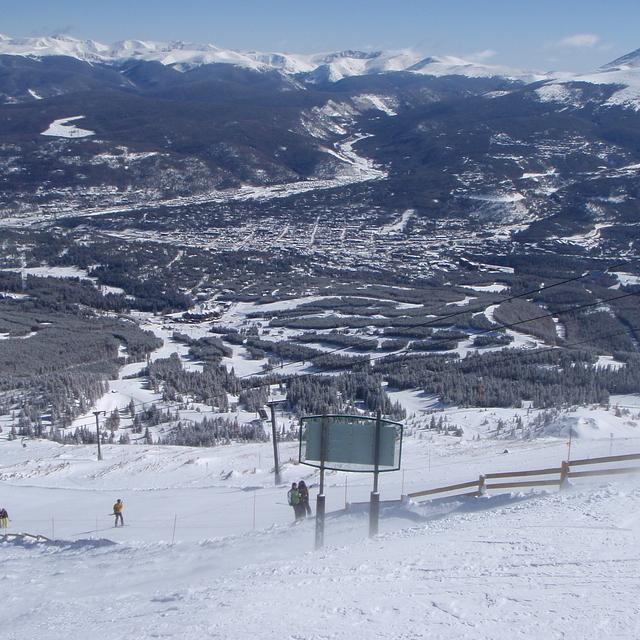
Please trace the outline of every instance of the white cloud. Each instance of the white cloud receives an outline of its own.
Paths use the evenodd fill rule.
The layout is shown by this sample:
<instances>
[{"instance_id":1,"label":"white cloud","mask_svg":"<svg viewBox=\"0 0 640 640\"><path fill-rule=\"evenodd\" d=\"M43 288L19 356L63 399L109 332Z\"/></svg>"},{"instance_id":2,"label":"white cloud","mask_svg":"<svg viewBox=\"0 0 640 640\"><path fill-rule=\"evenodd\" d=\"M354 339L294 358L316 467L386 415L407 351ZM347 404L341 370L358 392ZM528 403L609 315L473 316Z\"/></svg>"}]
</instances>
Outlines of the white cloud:
<instances>
[{"instance_id":1,"label":"white cloud","mask_svg":"<svg viewBox=\"0 0 640 640\"><path fill-rule=\"evenodd\" d=\"M576 34L551 43L546 43L542 46L544 50L552 50L566 52L588 49L595 47L601 40L600 36L593 34Z\"/></svg>"},{"instance_id":2,"label":"white cloud","mask_svg":"<svg viewBox=\"0 0 640 640\"><path fill-rule=\"evenodd\" d=\"M485 61L495 56L498 52L494 50L490 49L485 50L477 53L475 53L465 56L468 60L480 62Z\"/></svg>"}]
</instances>

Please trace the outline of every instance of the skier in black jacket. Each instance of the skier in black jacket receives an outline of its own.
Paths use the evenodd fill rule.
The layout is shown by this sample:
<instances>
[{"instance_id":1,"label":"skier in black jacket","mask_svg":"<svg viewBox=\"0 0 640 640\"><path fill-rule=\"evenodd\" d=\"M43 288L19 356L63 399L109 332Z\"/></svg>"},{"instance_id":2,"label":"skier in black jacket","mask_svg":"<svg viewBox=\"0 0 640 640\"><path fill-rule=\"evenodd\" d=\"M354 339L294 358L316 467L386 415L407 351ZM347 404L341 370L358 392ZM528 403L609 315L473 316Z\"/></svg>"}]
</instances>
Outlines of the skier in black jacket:
<instances>
[{"instance_id":1,"label":"skier in black jacket","mask_svg":"<svg viewBox=\"0 0 640 640\"><path fill-rule=\"evenodd\" d=\"M302 506L301 511L303 517L313 514L309 502L309 492L308 488L302 479L298 484L298 489L300 502Z\"/></svg>"}]
</instances>

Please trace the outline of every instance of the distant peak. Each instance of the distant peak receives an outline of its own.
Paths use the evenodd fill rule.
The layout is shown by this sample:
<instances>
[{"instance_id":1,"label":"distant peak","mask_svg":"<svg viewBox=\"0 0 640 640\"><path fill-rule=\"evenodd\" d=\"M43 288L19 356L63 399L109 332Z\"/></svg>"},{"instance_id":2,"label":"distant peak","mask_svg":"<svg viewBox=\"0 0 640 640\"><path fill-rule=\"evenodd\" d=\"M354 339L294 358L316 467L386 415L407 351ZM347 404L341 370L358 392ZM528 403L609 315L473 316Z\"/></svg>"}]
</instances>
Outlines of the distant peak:
<instances>
[{"instance_id":1,"label":"distant peak","mask_svg":"<svg viewBox=\"0 0 640 640\"><path fill-rule=\"evenodd\" d=\"M371 52L369 53L360 51L348 50L336 52L326 54L326 60L328 61L332 59L341 58L347 58L361 60L372 59L380 56L382 52Z\"/></svg>"},{"instance_id":2,"label":"distant peak","mask_svg":"<svg viewBox=\"0 0 640 640\"><path fill-rule=\"evenodd\" d=\"M626 54L603 66L599 69L606 70L615 69L627 67L626 68L640 67L640 48L630 53Z\"/></svg>"}]
</instances>

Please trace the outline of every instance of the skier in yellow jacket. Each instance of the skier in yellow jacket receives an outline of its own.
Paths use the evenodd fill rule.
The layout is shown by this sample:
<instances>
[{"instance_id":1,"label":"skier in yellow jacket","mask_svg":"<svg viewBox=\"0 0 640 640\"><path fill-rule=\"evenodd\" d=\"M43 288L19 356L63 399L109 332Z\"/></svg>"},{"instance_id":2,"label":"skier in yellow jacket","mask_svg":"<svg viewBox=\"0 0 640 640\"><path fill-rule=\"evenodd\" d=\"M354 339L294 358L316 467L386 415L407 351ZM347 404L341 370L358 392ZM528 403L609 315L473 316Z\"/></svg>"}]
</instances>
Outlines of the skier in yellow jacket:
<instances>
[{"instance_id":1,"label":"skier in yellow jacket","mask_svg":"<svg viewBox=\"0 0 640 640\"><path fill-rule=\"evenodd\" d=\"M124 526L122 511L123 509L123 503L121 499L118 499L116 503L113 507L113 513L115 516L115 526L118 527L118 521L120 520L121 526Z\"/></svg>"}]
</instances>

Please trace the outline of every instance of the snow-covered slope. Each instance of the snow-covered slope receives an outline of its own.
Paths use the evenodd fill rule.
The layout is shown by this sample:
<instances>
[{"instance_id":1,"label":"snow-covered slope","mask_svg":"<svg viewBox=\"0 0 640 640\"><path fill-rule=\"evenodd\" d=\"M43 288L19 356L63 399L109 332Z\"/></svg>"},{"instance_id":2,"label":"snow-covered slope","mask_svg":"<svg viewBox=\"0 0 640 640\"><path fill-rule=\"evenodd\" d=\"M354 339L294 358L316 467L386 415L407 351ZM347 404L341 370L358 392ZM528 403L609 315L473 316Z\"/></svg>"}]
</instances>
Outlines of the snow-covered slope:
<instances>
[{"instance_id":1,"label":"snow-covered slope","mask_svg":"<svg viewBox=\"0 0 640 640\"><path fill-rule=\"evenodd\" d=\"M10 512L9 532L26 531L68 541L59 543L9 537L0 543L3 617L2 640L45 637L51 640L118 640L122 638L344 640L358 638L513 640L515 636L530 640L638 637L638 546L640 542L640 491L636 477L599 478L571 490L515 494L382 510L379 536L368 539L368 513L328 513L324 549L314 553L314 520L291 526L292 514L284 499L286 487L273 486L273 475L254 466L269 467L271 444L235 445L207 449L105 446L105 461L96 462L94 448L30 441L26 450L15 440L0 444L0 462L4 470L0 501ZM410 438L405 453L407 480L422 477L422 487L443 481L445 472L466 478L473 466L495 469L511 466L516 458L535 468L557 463L566 452L564 441L513 442L508 456L496 441L459 446ZM345 473L329 473L326 491L329 511L342 508L345 496ZM372 486L369 474L352 474L349 479L349 499L365 497ZM398 497L400 472L381 478L382 499ZM116 498L123 498L126 527L115 529L109 513ZM579 456L607 454L610 444L581 443ZM285 481L308 476L312 469L286 464ZM614 453L638 450L632 441L615 441ZM295 456L295 443L285 443L282 454Z\"/></svg>"},{"instance_id":2,"label":"snow-covered slope","mask_svg":"<svg viewBox=\"0 0 640 640\"><path fill-rule=\"evenodd\" d=\"M592 72L563 78L557 78L545 85L537 91L543 101L553 101L580 106L584 101L580 89L576 87L576 83L585 83L597 85L615 85L619 87L602 105L606 107L618 105L640 111L640 49L614 60Z\"/></svg>"},{"instance_id":3,"label":"snow-covered slope","mask_svg":"<svg viewBox=\"0 0 640 640\"><path fill-rule=\"evenodd\" d=\"M609 99L605 104L609 106L617 105L640 110L640 52L637 51L602 67L594 73L578 76L573 80L596 84L619 85L620 87Z\"/></svg>"},{"instance_id":4,"label":"snow-covered slope","mask_svg":"<svg viewBox=\"0 0 640 640\"><path fill-rule=\"evenodd\" d=\"M628 68L636 68L640 67L640 49L636 50L618 58L611 62L601 67L601 71L614 70Z\"/></svg>"},{"instance_id":5,"label":"snow-covered slope","mask_svg":"<svg viewBox=\"0 0 640 640\"><path fill-rule=\"evenodd\" d=\"M184 71L201 65L218 63L233 64L259 70L275 69L286 74L310 74L308 81L329 81L334 82L346 77L396 71L406 71L428 75L461 75L471 77L488 77L501 76L529 83L558 75L511 69L506 67L481 64L450 56L436 56L424 58L409 50L366 53L359 51L346 51L305 55L277 53L245 52L220 49L210 44L198 44L179 42L160 43L148 41L128 40L107 46L91 40L80 40L64 35L34 38L11 38L0 34L0 55L17 55L39 58L45 56L71 56L85 61L118 64L131 59L153 61Z\"/></svg>"}]
</instances>

